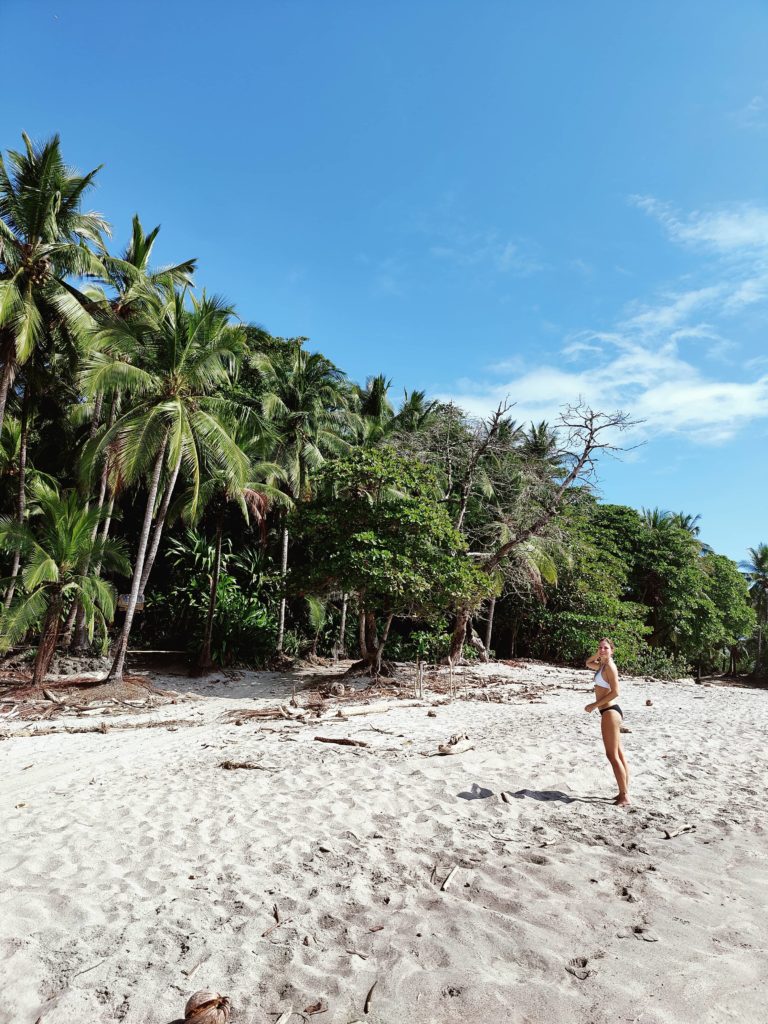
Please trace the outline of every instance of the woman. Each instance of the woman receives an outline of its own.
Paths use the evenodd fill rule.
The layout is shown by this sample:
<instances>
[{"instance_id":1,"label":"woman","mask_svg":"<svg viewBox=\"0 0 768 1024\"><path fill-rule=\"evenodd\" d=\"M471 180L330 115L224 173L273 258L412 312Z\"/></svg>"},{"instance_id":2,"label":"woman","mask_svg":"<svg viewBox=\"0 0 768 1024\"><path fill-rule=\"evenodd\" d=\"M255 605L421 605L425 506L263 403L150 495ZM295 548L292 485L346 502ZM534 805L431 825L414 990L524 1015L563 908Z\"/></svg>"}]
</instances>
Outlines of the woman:
<instances>
[{"instance_id":1,"label":"woman","mask_svg":"<svg viewBox=\"0 0 768 1024\"><path fill-rule=\"evenodd\" d=\"M585 707L587 714L599 709L601 717L601 731L606 754L614 773L620 791L613 802L619 806L629 805L629 767L622 747L620 730L623 719L623 713L617 702L619 693L617 668L613 659L614 645L609 639L603 638L599 644L597 652L586 660L586 667L595 671L594 686L596 700Z\"/></svg>"}]
</instances>

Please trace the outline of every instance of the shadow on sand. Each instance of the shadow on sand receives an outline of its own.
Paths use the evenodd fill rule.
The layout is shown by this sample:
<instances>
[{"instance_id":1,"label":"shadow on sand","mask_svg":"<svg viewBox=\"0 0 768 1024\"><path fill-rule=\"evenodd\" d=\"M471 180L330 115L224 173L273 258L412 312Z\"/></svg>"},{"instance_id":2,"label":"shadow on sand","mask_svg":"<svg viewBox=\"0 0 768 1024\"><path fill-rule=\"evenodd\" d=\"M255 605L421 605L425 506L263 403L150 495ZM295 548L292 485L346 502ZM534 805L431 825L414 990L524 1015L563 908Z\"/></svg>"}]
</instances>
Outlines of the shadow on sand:
<instances>
[{"instance_id":1,"label":"shadow on sand","mask_svg":"<svg viewBox=\"0 0 768 1024\"><path fill-rule=\"evenodd\" d=\"M543 802L557 802L568 804L576 802L597 803L612 803L613 798L607 797L583 796L571 796L561 791L538 791L527 789L522 789L514 792L507 791L507 795L511 796L518 799L532 799Z\"/></svg>"}]
</instances>

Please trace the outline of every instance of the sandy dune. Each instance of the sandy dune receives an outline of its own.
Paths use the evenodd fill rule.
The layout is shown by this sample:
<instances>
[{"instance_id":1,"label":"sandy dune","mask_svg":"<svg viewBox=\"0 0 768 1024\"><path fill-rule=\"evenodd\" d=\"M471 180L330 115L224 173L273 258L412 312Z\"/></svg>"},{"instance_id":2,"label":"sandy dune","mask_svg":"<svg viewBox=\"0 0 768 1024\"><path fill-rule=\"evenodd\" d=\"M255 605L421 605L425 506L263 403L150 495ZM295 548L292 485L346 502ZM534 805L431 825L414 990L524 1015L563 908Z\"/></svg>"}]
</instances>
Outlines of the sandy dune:
<instances>
[{"instance_id":1,"label":"sandy dune","mask_svg":"<svg viewBox=\"0 0 768 1024\"><path fill-rule=\"evenodd\" d=\"M768 854L765 801L767 693L745 689L625 680L621 701L631 733L624 738L633 774L633 807L626 812L609 805L616 789L600 747L598 716L584 714L590 674L530 665L517 669L488 668L511 682L492 689L509 699L493 704L479 692L452 702L428 694L421 707L392 702L388 712L313 724L222 722L224 712L284 699L293 681L263 674L198 687L205 697L152 712L153 716L190 722L166 728L30 737L28 725L5 724L0 749L0 785L6 837L0 849L0 970L4 978L0 1017L3 1024L69 1024L73 1021L168 1024L182 1016L187 995L209 986L231 996L236 1024L271 1024L292 1008L291 1024L302 1021L448 1024L478 1021L573 1024L762 1021L768 1019ZM468 732L476 749L455 757L426 757L453 733ZM352 737L370 744L365 749L316 743L315 735ZM257 762L264 770L222 770L224 760ZM541 697L524 698L521 681Z\"/></svg>"}]
</instances>

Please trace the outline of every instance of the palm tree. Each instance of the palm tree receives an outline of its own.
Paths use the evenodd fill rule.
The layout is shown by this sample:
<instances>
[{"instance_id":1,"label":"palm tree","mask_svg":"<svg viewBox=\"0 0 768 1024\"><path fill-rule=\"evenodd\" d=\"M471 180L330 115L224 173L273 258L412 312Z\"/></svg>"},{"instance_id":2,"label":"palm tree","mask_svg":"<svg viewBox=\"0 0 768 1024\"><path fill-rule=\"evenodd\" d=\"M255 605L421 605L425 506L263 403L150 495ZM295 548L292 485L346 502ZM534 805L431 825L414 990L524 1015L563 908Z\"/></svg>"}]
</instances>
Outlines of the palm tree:
<instances>
[{"instance_id":1,"label":"palm tree","mask_svg":"<svg viewBox=\"0 0 768 1024\"><path fill-rule=\"evenodd\" d=\"M759 675L762 665L762 653L763 633L765 625L768 620L768 544L759 543L756 548L748 548L748 559L740 562L740 568L746 577L757 616L757 655L754 674Z\"/></svg>"},{"instance_id":2,"label":"palm tree","mask_svg":"<svg viewBox=\"0 0 768 1024\"><path fill-rule=\"evenodd\" d=\"M278 436L271 459L281 467L284 475L284 489L294 502L308 496L311 473L322 465L327 454L339 453L349 446L343 434L359 426L360 420L351 410L352 398L343 373L322 355L307 352L298 345L293 345L288 358L271 362L264 356L254 356L254 363L261 370L266 390L261 400L264 415L274 423ZM287 574L289 530L284 524L282 532L281 575L284 581ZM282 652L285 627L286 597L281 598L278 627L277 652Z\"/></svg>"},{"instance_id":3,"label":"palm tree","mask_svg":"<svg viewBox=\"0 0 768 1024\"><path fill-rule=\"evenodd\" d=\"M81 211L82 197L92 186L98 168L83 176L73 172L62 160L58 135L36 147L24 133L25 152L9 151L10 174L0 155L0 430L3 422L9 391L18 367L23 366L46 337L49 342L63 337L80 344L85 338L92 324L85 296L69 282L72 277L104 274L104 267L88 244L103 249L102 234L109 232L107 223L99 214Z\"/></svg>"},{"instance_id":4,"label":"palm tree","mask_svg":"<svg viewBox=\"0 0 768 1024\"><path fill-rule=\"evenodd\" d=\"M132 220L132 233L130 241L119 258L105 255L101 258L105 269L104 282L115 292L111 299L101 293L102 302L108 302L112 313L123 319L129 319L132 313L146 302L148 290L169 285L183 288L193 286L192 276L196 268L196 259L190 259L178 264L152 269L150 265L153 250L160 228L159 224L147 234L137 213Z\"/></svg>"},{"instance_id":5,"label":"palm tree","mask_svg":"<svg viewBox=\"0 0 768 1024\"><path fill-rule=\"evenodd\" d=\"M404 390L403 401L392 422L393 429L409 433L416 433L426 428L434 419L439 403L435 400L427 402L425 391L414 390L410 392Z\"/></svg>"},{"instance_id":6,"label":"palm tree","mask_svg":"<svg viewBox=\"0 0 768 1024\"><path fill-rule=\"evenodd\" d=\"M47 672L55 650L62 621L69 604L76 599L84 609L87 627L91 637L97 621L106 631L106 624L114 615L115 600L114 587L84 568L96 560L117 572L128 572L129 564L120 542L93 540L94 529L103 513L97 509L84 509L75 490L62 495L54 488L38 484L36 491L37 516L23 524L9 517L0 518L0 543L21 549L25 562L21 576L23 592L19 600L3 612L0 622L1 643L5 649L24 638L30 630L42 624L41 636L34 665L33 685L40 686Z\"/></svg>"},{"instance_id":7,"label":"palm tree","mask_svg":"<svg viewBox=\"0 0 768 1024\"><path fill-rule=\"evenodd\" d=\"M199 505L202 459L232 475L246 478L248 460L227 429L224 419L235 420L240 412L222 393L243 351L242 331L230 323L234 311L217 298L205 296L186 305L187 294L166 286L152 294L128 322L115 317L99 330L98 344L87 358L81 384L88 395L124 393L127 408L101 439L98 450L114 452L114 470L125 484L147 479L147 499L125 619L109 678L122 679L128 642L144 572L148 543L154 520L158 544L165 515L182 463L190 484L192 509ZM163 478L165 485L162 504L156 508Z\"/></svg>"},{"instance_id":8,"label":"palm tree","mask_svg":"<svg viewBox=\"0 0 768 1024\"><path fill-rule=\"evenodd\" d=\"M364 446L377 443L387 432L393 422L394 411L387 395L393 382L380 374L368 378L365 387L355 386L357 408L361 421L358 431L358 444Z\"/></svg>"}]
</instances>

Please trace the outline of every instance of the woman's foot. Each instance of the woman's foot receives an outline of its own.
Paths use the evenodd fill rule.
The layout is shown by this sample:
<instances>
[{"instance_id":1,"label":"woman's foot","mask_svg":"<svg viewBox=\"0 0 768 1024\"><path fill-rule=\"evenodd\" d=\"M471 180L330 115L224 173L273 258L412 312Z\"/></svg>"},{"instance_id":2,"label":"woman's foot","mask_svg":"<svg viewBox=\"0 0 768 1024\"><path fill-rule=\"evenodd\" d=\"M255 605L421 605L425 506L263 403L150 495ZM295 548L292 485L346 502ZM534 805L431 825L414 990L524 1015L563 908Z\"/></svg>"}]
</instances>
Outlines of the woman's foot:
<instances>
[{"instance_id":1,"label":"woman's foot","mask_svg":"<svg viewBox=\"0 0 768 1024\"><path fill-rule=\"evenodd\" d=\"M629 798L628 793L621 793L615 798L614 803L617 806L628 806L631 802Z\"/></svg>"}]
</instances>

